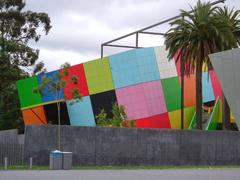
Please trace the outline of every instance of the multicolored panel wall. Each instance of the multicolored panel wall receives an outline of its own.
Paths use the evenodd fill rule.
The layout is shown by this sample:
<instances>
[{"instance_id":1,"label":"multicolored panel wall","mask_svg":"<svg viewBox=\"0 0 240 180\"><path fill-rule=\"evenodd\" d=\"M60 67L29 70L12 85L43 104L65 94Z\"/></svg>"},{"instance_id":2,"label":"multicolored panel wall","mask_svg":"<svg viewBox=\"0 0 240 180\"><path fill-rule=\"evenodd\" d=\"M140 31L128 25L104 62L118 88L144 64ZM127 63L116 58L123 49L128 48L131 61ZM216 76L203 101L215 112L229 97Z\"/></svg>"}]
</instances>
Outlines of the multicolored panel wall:
<instances>
[{"instance_id":1,"label":"multicolored panel wall","mask_svg":"<svg viewBox=\"0 0 240 180\"><path fill-rule=\"evenodd\" d=\"M112 104L117 103L125 107L129 119L134 120L137 128L180 128L181 86L181 79L179 75L179 68L174 60L168 60L166 51L164 46L160 47L136 49L120 53L107 57L72 66L68 69L69 73L64 79L68 81L73 75L78 77L80 83L74 84L68 84L62 92L57 97L52 93L45 90L42 95L33 93L33 88L37 87L41 84L44 74L21 80L17 82L18 91L25 124L40 124L57 123L56 113L57 109L56 102L61 102L61 110L62 124L69 124L75 126L96 126L96 116L104 109L111 118ZM193 74L189 77L185 77L185 88L184 92L185 98L184 104L185 118L185 122L184 127L187 128L195 111L195 78ZM221 89L215 72L211 71L209 75L203 71L203 102L214 101L221 93ZM76 101L72 99L71 88L77 88L82 96L82 100ZM63 70L57 70L46 74L46 76L55 79L56 74ZM63 99L66 99L65 103Z\"/></svg>"}]
</instances>

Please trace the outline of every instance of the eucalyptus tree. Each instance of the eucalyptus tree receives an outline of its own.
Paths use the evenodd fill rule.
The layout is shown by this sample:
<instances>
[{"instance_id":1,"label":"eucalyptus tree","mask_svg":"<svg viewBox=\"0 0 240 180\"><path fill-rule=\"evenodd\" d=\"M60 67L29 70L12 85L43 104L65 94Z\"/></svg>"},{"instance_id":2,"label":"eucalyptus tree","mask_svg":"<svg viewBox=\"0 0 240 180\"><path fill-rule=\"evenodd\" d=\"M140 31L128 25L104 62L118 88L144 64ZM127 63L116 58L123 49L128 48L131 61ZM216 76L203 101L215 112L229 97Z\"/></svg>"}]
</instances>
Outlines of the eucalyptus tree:
<instances>
[{"instance_id":1,"label":"eucalyptus tree","mask_svg":"<svg viewBox=\"0 0 240 180\"><path fill-rule=\"evenodd\" d=\"M51 28L49 16L45 13L38 13L24 10L25 4L24 0L0 0L0 82L0 129L16 128L23 129L23 124L21 118L21 114L19 106L18 97L15 82L20 79L35 73L42 72L44 69L44 64L41 62L37 62L39 53L39 50L31 47L29 45L30 42L37 42L40 40L42 33L47 34Z\"/></svg>"}]
</instances>

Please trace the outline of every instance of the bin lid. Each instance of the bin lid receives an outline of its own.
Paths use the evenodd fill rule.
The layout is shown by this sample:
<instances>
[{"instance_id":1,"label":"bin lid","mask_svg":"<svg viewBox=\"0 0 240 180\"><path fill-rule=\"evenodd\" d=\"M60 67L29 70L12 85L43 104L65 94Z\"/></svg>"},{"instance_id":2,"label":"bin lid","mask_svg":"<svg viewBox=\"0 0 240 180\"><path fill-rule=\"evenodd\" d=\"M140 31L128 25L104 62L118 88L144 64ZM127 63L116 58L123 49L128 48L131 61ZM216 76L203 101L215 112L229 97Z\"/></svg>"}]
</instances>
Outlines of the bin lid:
<instances>
[{"instance_id":1,"label":"bin lid","mask_svg":"<svg viewBox=\"0 0 240 180\"><path fill-rule=\"evenodd\" d=\"M72 154L72 152L61 152L64 154Z\"/></svg>"},{"instance_id":2,"label":"bin lid","mask_svg":"<svg viewBox=\"0 0 240 180\"><path fill-rule=\"evenodd\" d=\"M58 150L53 150L55 151L51 151L50 154L50 155L55 156L62 156L63 154L63 152Z\"/></svg>"},{"instance_id":3,"label":"bin lid","mask_svg":"<svg viewBox=\"0 0 240 180\"><path fill-rule=\"evenodd\" d=\"M56 150L52 151L50 152L52 153L62 153L62 151Z\"/></svg>"}]
</instances>

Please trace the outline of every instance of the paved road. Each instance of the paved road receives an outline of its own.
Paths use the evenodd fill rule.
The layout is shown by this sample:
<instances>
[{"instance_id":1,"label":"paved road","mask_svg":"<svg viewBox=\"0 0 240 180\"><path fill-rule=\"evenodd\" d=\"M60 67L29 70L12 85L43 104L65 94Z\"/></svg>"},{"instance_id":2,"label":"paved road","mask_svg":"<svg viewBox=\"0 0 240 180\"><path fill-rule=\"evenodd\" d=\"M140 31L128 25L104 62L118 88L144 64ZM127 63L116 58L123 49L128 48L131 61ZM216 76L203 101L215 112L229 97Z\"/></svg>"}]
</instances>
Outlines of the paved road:
<instances>
[{"instance_id":1,"label":"paved road","mask_svg":"<svg viewBox=\"0 0 240 180\"><path fill-rule=\"evenodd\" d=\"M169 170L72 170L64 171L60 170L50 171L0 171L0 180L240 180L240 168L229 168L225 169L221 168L222 169L185 169L177 170L173 169Z\"/></svg>"}]
</instances>

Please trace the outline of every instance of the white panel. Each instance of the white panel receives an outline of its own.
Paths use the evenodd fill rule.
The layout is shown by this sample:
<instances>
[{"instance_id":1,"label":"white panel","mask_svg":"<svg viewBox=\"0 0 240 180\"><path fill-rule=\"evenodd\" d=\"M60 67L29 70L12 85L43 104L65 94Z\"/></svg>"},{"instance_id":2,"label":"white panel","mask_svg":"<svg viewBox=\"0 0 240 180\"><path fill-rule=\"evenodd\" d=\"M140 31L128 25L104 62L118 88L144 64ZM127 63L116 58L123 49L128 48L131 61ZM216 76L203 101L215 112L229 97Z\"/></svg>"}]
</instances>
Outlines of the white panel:
<instances>
[{"instance_id":1,"label":"white panel","mask_svg":"<svg viewBox=\"0 0 240 180\"><path fill-rule=\"evenodd\" d=\"M155 47L154 49L158 66L158 67L160 74L160 79L164 79L172 77L176 77L177 76L177 72L174 60L173 59L169 61L167 57L168 53L165 49L165 46L161 46L159 47Z\"/></svg>"}]
</instances>

